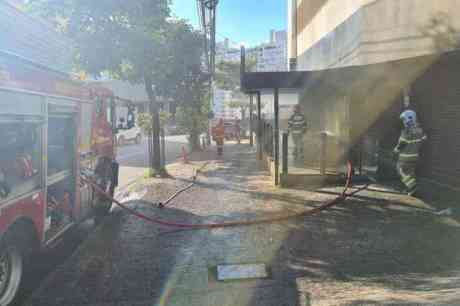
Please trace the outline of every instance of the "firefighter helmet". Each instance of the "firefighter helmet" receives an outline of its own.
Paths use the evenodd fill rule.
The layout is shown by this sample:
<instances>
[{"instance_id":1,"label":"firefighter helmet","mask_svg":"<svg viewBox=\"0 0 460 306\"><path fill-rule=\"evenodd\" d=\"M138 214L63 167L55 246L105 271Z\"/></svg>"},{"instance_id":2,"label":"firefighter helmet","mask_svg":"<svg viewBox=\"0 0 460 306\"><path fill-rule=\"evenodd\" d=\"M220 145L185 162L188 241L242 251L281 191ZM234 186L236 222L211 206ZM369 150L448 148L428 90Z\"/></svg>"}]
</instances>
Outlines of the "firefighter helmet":
<instances>
[{"instance_id":1,"label":"firefighter helmet","mask_svg":"<svg viewBox=\"0 0 460 306\"><path fill-rule=\"evenodd\" d=\"M401 112L400 118L403 122L404 126L407 128L411 127L416 126L417 122L417 116L415 112L411 110L407 110L402 113Z\"/></svg>"}]
</instances>

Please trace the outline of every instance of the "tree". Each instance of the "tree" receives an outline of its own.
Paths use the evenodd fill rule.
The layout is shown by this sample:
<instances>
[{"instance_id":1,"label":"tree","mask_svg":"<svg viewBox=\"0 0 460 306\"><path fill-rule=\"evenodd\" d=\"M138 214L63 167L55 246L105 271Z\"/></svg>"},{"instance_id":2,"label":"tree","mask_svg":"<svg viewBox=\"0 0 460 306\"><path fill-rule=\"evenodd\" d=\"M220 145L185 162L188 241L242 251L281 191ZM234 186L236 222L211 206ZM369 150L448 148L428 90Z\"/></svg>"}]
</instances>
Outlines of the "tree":
<instances>
[{"instance_id":1,"label":"tree","mask_svg":"<svg viewBox=\"0 0 460 306\"><path fill-rule=\"evenodd\" d=\"M137 124L144 134L151 134L153 129L152 122L152 117L150 113L146 112L142 113L139 113L137 119ZM159 115L160 119L160 128L164 128L166 124L167 124L171 117L171 114L167 112L161 111Z\"/></svg>"},{"instance_id":2,"label":"tree","mask_svg":"<svg viewBox=\"0 0 460 306\"><path fill-rule=\"evenodd\" d=\"M209 111L209 103L205 102L206 103L200 103L199 107L187 103L183 104L177 108L176 116L176 120L179 130L184 133L188 134L189 143L192 151L197 151L201 149L200 144L200 135L206 131L208 127L208 120L207 115Z\"/></svg>"},{"instance_id":3,"label":"tree","mask_svg":"<svg viewBox=\"0 0 460 306\"><path fill-rule=\"evenodd\" d=\"M91 74L97 76L104 72L113 77L135 83L143 83L150 102L150 111L153 129L149 137L149 149L150 167L157 172L161 172L160 149L160 131L159 108L156 98L161 95L164 97L173 96L176 91L180 92L184 87L188 85L186 81L191 67L196 65L196 58L200 58L201 52L196 46L201 46L192 28L183 21L170 20L169 0L141 0L131 1L109 0L36 0L30 2L29 9L53 21L57 28L71 37L76 43L76 61L79 67ZM188 47L187 43L191 43L192 49Z\"/></svg>"},{"instance_id":4,"label":"tree","mask_svg":"<svg viewBox=\"0 0 460 306\"><path fill-rule=\"evenodd\" d=\"M242 98L240 99L233 99L226 104L226 106L232 109L237 109L240 111L241 115L241 119L244 120L246 117L246 113L248 110L249 106L249 102L246 100Z\"/></svg>"},{"instance_id":5,"label":"tree","mask_svg":"<svg viewBox=\"0 0 460 306\"><path fill-rule=\"evenodd\" d=\"M203 36L200 32L196 31L189 25L181 21L176 21L173 25L175 29L175 33L173 36L171 51L176 60L170 71L173 77L177 82L171 83L163 86L169 90L163 93L177 102L178 106L176 113L176 120L180 129L189 135L190 146L192 150L198 150L201 148L200 143L200 134L207 130L209 109L210 105L208 88L210 79L209 74L203 73L202 68Z\"/></svg>"},{"instance_id":6,"label":"tree","mask_svg":"<svg viewBox=\"0 0 460 306\"><path fill-rule=\"evenodd\" d=\"M234 62L220 61L216 66L216 85L220 88L225 90L240 91L240 62ZM250 71L255 67L256 63L256 59L252 57L247 59L246 64L246 70Z\"/></svg>"},{"instance_id":7,"label":"tree","mask_svg":"<svg viewBox=\"0 0 460 306\"><path fill-rule=\"evenodd\" d=\"M216 66L216 73L215 78L217 87L221 89L228 90L239 90L240 84L240 65L239 63L220 61Z\"/></svg>"},{"instance_id":8,"label":"tree","mask_svg":"<svg viewBox=\"0 0 460 306\"><path fill-rule=\"evenodd\" d=\"M185 78L180 91L182 95L181 100L182 101L176 111L176 121L180 130L188 134L191 149L195 151L200 150L200 135L206 131L208 127L208 116L210 109L209 80L209 76L205 74L201 71L201 63L191 70L187 78Z\"/></svg>"}]
</instances>

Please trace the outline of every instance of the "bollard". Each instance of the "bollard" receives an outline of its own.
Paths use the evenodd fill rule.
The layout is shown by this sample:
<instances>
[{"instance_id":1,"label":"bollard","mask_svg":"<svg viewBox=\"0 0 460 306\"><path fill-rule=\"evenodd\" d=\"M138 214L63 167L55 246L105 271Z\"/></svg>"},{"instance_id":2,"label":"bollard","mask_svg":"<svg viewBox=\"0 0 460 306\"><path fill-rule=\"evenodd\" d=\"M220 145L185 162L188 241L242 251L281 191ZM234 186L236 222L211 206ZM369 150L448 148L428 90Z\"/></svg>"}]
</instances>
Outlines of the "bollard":
<instances>
[{"instance_id":1,"label":"bollard","mask_svg":"<svg viewBox=\"0 0 460 306\"><path fill-rule=\"evenodd\" d=\"M254 140L253 135L254 134L253 127L254 127L253 122L254 118L253 113L253 94L250 94L249 113L249 137L250 145L252 148L254 144Z\"/></svg>"},{"instance_id":2,"label":"bollard","mask_svg":"<svg viewBox=\"0 0 460 306\"><path fill-rule=\"evenodd\" d=\"M262 147L262 149L266 155L267 153L267 124L265 121L262 127L263 129L262 133L263 133Z\"/></svg>"},{"instance_id":3,"label":"bollard","mask_svg":"<svg viewBox=\"0 0 460 306\"><path fill-rule=\"evenodd\" d=\"M182 151L183 163L185 164L189 163L186 150L184 145L183 147L182 145Z\"/></svg>"},{"instance_id":4,"label":"bollard","mask_svg":"<svg viewBox=\"0 0 460 306\"><path fill-rule=\"evenodd\" d=\"M205 150L206 148L206 138L204 137L200 138L202 139L202 149Z\"/></svg>"},{"instance_id":5,"label":"bollard","mask_svg":"<svg viewBox=\"0 0 460 306\"><path fill-rule=\"evenodd\" d=\"M286 132L283 132L282 139L282 174L284 175L288 175L288 135L290 135Z\"/></svg>"},{"instance_id":6,"label":"bollard","mask_svg":"<svg viewBox=\"0 0 460 306\"><path fill-rule=\"evenodd\" d=\"M327 153L327 133L325 132L321 132L320 139L320 174L322 175L326 175L326 171Z\"/></svg>"},{"instance_id":7,"label":"bollard","mask_svg":"<svg viewBox=\"0 0 460 306\"><path fill-rule=\"evenodd\" d=\"M274 151L275 151L274 140L275 132L273 127L271 125L270 128L270 148L271 156L273 157L275 156Z\"/></svg>"},{"instance_id":8,"label":"bollard","mask_svg":"<svg viewBox=\"0 0 460 306\"><path fill-rule=\"evenodd\" d=\"M166 162L166 147L165 132L163 128L160 130L161 142L161 162L162 168L165 168Z\"/></svg>"}]
</instances>

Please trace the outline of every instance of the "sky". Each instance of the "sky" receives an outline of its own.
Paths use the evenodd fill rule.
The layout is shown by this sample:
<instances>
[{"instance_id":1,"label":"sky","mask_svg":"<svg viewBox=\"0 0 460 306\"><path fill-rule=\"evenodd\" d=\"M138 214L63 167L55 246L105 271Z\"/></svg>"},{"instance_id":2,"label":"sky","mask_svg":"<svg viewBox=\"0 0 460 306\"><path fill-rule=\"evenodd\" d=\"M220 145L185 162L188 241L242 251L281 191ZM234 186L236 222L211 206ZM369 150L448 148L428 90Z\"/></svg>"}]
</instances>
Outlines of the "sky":
<instances>
[{"instance_id":1,"label":"sky","mask_svg":"<svg viewBox=\"0 0 460 306\"><path fill-rule=\"evenodd\" d=\"M282 30L287 29L287 0L220 0L217 13L217 40L220 41L228 37L232 43L238 45L252 46L269 40L269 29ZM188 19L194 26L199 27L196 4L196 0L172 0L172 14L184 19Z\"/></svg>"}]
</instances>

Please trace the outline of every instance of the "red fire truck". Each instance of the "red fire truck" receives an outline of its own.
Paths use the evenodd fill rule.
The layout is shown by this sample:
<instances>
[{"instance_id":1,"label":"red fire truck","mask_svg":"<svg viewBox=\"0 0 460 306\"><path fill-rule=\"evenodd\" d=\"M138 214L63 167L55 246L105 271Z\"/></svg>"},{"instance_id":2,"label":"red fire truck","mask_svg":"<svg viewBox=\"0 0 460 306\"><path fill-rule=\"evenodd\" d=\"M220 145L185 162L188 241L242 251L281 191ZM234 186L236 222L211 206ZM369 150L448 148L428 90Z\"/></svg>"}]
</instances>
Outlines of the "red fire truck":
<instances>
[{"instance_id":1,"label":"red fire truck","mask_svg":"<svg viewBox=\"0 0 460 306\"><path fill-rule=\"evenodd\" d=\"M114 135L115 102L111 92L103 88L93 88L72 80L64 73L47 68L11 54L0 52L0 305L9 305L14 299L20 285L25 265L33 253L53 244L72 227L88 217L94 216L98 220L108 213L112 203L96 192L81 177L94 182L110 194L114 193L118 178L118 165L115 160Z\"/></svg>"}]
</instances>

